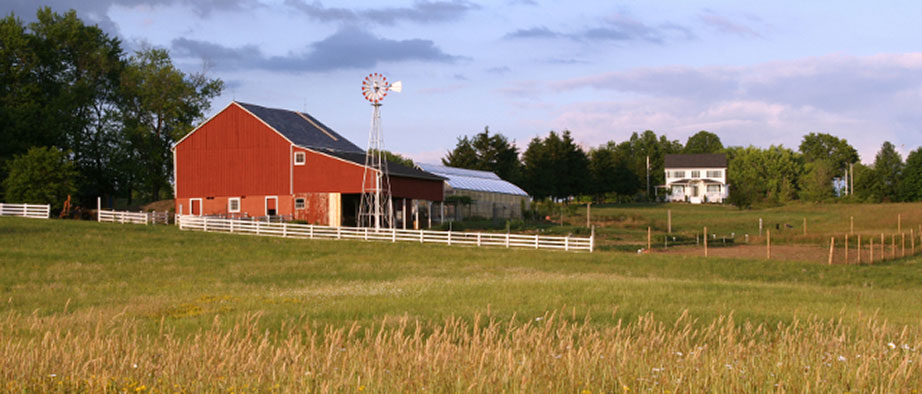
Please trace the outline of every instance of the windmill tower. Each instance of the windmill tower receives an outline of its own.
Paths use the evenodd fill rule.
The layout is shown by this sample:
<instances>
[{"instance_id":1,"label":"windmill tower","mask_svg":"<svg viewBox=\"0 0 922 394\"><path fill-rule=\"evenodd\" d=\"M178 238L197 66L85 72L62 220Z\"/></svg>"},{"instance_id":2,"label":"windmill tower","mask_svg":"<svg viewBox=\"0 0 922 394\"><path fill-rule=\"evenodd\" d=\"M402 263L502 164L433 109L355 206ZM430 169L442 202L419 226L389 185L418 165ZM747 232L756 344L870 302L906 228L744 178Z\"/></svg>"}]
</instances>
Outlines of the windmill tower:
<instances>
[{"instance_id":1,"label":"windmill tower","mask_svg":"<svg viewBox=\"0 0 922 394\"><path fill-rule=\"evenodd\" d=\"M390 228L395 226L393 206L391 197L386 158L384 154L384 146L380 115L381 102L389 91L400 92L402 87L401 81L389 84L384 76L377 73L372 73L363 80L362 91L363 95L371 104L373 109L371 126L366 154L362 185L362 191L358 217L358 227L373 227L376 231L382 228Z\"/></svg>"}]
</instances>

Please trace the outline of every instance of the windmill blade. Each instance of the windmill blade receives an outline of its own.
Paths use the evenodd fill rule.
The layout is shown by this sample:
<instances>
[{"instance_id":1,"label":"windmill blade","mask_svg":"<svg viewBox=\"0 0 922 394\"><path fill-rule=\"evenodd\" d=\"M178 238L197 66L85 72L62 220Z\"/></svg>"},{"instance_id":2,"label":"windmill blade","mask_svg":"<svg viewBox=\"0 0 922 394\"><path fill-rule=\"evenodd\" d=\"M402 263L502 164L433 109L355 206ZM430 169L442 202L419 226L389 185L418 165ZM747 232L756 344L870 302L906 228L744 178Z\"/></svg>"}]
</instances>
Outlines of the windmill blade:
<instances>
[{"instance_id":1,"label":"windmill blade","mask_svg":"<svg viewBox=\"0 0 922 394\"><path fill-rule=\"evenodd\" d=\"M393 83L388 87L388 90L400 93L402 90L402 83L401 81L397 81Z\"/></svg>"}]
</instances>

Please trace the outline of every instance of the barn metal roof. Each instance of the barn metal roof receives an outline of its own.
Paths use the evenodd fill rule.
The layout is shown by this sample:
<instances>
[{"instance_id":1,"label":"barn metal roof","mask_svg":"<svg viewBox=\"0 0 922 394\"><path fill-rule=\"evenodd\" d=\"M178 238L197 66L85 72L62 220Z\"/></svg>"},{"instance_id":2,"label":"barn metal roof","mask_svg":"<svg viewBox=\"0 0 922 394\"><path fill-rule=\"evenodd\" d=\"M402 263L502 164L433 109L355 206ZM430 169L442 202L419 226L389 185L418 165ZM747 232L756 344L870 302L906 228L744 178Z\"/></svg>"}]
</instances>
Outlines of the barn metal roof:
<instances>
[{"instance_id":1,"label":"barn metal roof","mask_svg":"<svg viewBox=\"0 0 922 394\"><path fill-rule=\"evenodd\" d=\"M417 167L427 172L435 174L444 177L449 186L455 189L461 189L514 195L527 196L526 192L517 186L507 181L503 180L495 174L491 172L458 168L434 164L416 163Z\"/></svg>"},{"instance_id":2,"label":"barn metal roof","mask_svg":"<svg viewBox=\"0 0 922 394\"><path fill-rule=\"evenodd\" d=\"M664 160L664 168L723 168L727 167L727 159L725 154L666 154Z\"/></svg>"},{"instance_id":3,"label":"barn metal roof","mask_svg":"<svg viewBox=\"0 0 922 394\"><path fill-rule=\"evenodd\" d=\"M406 166L392 161L387 161L388 175L430 180L444 180L444 177L415 168ZM364 151L354 152L331 151L326 153L333 156L364 166L365 162L365 155Z\"/></svg>"},{"instance_id":4,"label":"barn metal roof","mask_svg":"<svg viewBox=\"0 0 922 394\"><path fill-rule=\"evenodd\" d=\"M363 150L313 117L306 113L288 110L263 107L258 105L239 102L235 102L279 132L295 144L304 147L324 151L358 152L364 155Z\"/></svg>"}]
</instances>

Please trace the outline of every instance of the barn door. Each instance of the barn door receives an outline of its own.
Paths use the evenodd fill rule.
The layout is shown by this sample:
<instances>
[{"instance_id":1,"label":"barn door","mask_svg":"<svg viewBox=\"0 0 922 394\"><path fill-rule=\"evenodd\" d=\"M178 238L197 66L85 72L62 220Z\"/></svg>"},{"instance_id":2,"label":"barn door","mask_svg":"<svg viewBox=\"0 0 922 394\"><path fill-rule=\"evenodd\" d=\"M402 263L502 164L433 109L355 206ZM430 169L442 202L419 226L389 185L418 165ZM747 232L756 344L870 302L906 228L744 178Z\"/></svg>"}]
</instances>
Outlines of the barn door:
<instances>
[{"instance_id":1,"label":"barn door","mask_svg":"<svg viewBox=\"0 0 922 394\"><path fill-rule=\"evenodd\" d=\"M200 199L190 199L190 214L193 215L200 216L202 213L202 200Z\"/></svg>"},{"instance_id":2,"label":"barn door","mask_svg":"<svg viewBox=\"0 0 922 394\"><path fill-rule=\"evenodd\" d=\"M277 205L278 205L278 197L266 197L266 216L274 216L278 215Z\"/></svg>"}]
</instances>

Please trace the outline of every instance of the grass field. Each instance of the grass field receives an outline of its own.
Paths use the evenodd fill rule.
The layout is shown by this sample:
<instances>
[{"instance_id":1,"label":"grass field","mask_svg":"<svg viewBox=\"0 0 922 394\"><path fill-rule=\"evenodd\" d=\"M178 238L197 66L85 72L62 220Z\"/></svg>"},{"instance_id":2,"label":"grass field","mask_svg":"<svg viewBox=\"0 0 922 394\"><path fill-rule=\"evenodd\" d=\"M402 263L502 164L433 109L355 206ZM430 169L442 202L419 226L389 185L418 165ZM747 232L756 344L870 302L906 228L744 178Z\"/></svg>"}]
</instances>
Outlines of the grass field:
<instances>
[{"instance_id":1,"label":"grass field","mask_svg":"<svg viewBox=\"0 0 922 394\"><path fill-rule=\"evenodd\" d=\"M830 237L840 238L851 232L853 222L855 235L861 234L866 241L872 235L878 237L883 233L888 238L902 230L908 238L911 229L918 240L922 226L922 203L866 204L819 204L797 203L778 207L743 210L727 205L653 204L594 205L591 210L591 224L595 225L599 243L603 249L635 250L646 245L647 227L651 228L656 247L663 247L663 238L667 231L667 211L672 210L672 234L684 238L693 245L696 238L706 226L709 233L724 237L734 235L738 244L744 242L747 233L751 243L764 242L764 238L759 236L759 219L763 219L763 230L771 230L773 243L782 244L799 244L828 246ZM564 226L549 227L545 232L586 234L586 207L582 206L565 217ZM804 218L807 222L807 234L804 236Z\"/></svg>"},{"instance_id":2,"label":"grass field","mask_svg":"<svg viewBox=\"0 0 922 394\"><path fill-rule=\"evenodd\" d=\"M812 263L703 258L660 254L642 255L608 252L583 254L341 241L307 241L179 231L174 227L101 224L92 222L0 218L0 378L5 390L274 391L550 391L554 392L675 391L907 391L922 388L922 374L917 351L922 348L922 266L916 259L901 259L874 266L826 266ZM693 209L678 216L674 207L674 225L691 226Z\"/></svg>"}]
</instances>

